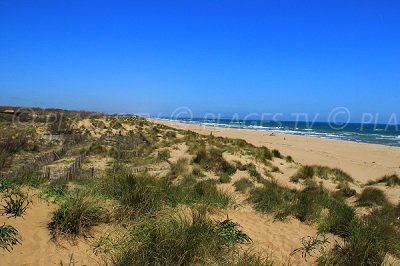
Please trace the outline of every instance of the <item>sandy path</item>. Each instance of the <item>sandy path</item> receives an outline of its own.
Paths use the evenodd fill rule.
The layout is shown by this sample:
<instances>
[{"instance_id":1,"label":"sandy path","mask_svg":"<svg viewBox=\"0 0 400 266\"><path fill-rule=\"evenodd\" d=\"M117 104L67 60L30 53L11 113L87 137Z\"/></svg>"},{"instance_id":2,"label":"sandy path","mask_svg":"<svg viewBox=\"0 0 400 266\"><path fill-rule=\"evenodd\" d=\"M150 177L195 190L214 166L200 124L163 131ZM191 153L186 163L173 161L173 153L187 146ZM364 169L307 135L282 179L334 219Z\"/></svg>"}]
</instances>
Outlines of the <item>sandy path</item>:
<instances>
[{"instance_id":1,"label":"sandy path","mask_svg":"<svg viewBox=\"0 0 400 266\"><path fill-rule=\"evenodd\" d=\"M378 178L386 174L390 174L395 173L400 174L400 147L395 147L373 144L360 143L348 141L325 139L314 137L301 136L271 132L267 131L260 131L244 129L238 129L214 127L181 123L169 121L150 119L153 122L162 124L180 129L191 130L201 134L209 135L211 131L214 136L220 136L232 138L241 138L255 145L259 146L263 145L271 148L280 150L284 155L291 155L295 161L305 164L317 164L340 168L352 175L356 180L363 183L369 180Z\"/></svg>"}]
</instances>

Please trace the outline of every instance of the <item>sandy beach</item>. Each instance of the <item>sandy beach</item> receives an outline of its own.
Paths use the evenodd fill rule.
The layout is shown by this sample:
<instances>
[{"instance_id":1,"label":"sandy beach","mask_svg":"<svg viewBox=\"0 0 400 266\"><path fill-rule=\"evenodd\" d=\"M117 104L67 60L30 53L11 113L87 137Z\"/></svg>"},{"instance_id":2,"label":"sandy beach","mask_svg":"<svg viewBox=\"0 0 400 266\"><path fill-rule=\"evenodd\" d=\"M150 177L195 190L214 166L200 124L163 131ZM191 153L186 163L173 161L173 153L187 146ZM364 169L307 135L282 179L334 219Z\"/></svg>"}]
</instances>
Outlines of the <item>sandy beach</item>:
<instances>
[{"instance_id":1,"label":"sandy beach","mask_svg":"<svg viewBox=\"0 0 400 266\"><path fill-rule=\"evenodd\" d=\"M243 139L257 146L266 146L272 149L278 149L282 154L292 156L294 160L302 164L315 164L341 168L352 176L357 182L364 183L370 180L374 180L386 174L400 174L400 147L396 147L339 140L327 139L279 133L267 131L261 131L245 129L239 129L216 127L183 123L172 121L153 119L149 119L153 122L169 126L180 129L190 130L201 134L208 135L212 132L213 136L218 136Z\"/></svg>"}]
</instances>

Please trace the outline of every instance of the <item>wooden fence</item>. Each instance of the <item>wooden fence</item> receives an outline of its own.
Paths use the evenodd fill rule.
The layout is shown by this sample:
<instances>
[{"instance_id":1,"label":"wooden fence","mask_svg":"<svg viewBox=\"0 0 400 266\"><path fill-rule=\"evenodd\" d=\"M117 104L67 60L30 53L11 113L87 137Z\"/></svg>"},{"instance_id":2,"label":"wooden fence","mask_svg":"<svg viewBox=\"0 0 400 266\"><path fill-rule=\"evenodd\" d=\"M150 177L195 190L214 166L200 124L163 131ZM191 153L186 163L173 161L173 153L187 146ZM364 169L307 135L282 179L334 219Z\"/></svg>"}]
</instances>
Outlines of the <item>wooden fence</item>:
<instances>
[{"instance_id":1,"label":"wooden fence","mask_svg":"<svg viewBox=\"0 0 400 266\"><path fill-rule=\"evenodd\" d=\"M71 164L66 167L62 167L58 168L48 166L44 167L43 172L43 177L47 179L56 180L62 179L63 180L68 180L72 179L74 175L80 168L84 160L87 156L88 154L88 150L86 150L80 154Z\"/></svg>"},{"instance_id":2,"label":"wooden fence","mask_svg":"<svg viewBox=\"0 0 400 266\"><path fill-rule=\"evenodd\" d=\"M153 171L157 171L168 170L170 169L170 165L166 162L164 163L149 165L147 165L136 167L131 168L130 171L131 172L134 174L137 173Z\"/></svg>"}]
</instances>

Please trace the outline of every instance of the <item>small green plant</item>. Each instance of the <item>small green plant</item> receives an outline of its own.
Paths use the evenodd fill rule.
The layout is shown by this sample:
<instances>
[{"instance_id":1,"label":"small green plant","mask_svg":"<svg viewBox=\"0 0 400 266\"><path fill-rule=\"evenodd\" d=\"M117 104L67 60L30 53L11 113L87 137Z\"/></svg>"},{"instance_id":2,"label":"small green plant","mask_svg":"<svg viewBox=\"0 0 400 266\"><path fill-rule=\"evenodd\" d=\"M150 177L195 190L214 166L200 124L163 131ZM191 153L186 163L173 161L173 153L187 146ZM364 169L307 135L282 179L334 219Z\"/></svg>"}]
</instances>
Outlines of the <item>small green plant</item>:
<instances>
[{"instance_id":1,"label":"small green plant","mask_svg":"<svg viewBox=\"0 0 400 266\"><path fill-rule=\"evenodd\" d=\"M0 228L0 248L9 252L12 250L15 245L20 244L22 239L19 233L14 227L9 225L3 224Z\"/></svg>"},{"instance_id":2,"label":"small green plant","mask_svg":"<svg viewBox=\"0 0 400 266\"><path fill-rule=\"evenodd\" d=\"M316 252L324 250L326 245L330 243L327 238L325 234L318 234L314 237L310 236L304 237L301 240L301 242L302 246L296 249L291 253L290 252L290 256L292 256L297 253L301 253L303 259L304 258L306 262L307 260L307 256L312 257Z\"/></svg>"},{"instance_id":3,"label":"small green plant","mask_svg":"<svg viewBox=\"0 0 400 266\"><path fill-rule=\"evenodd\" d=\"M3 211L2 215L6 215L9 217L14 217L14 218L22 216L26 211L28 208L30 204L30 202L25 194L21 193L13 193L7 196L4 200Z\"/></svg>"},{"instance_id":4,"label":"small green plant","mask_svg":"<svg viewBox=\"0 0 400 266\"><path fill-rule=\"evenodd\" d=\"M217 235L225 241L228 245L237 244L237 243L242 244L251 243L252 239L246 234L238 228L239 226L238 224L227 218L226 220L220 222L216 222L215 227L215 231Z\"/></svg>"},{"instance_id":5,"label":"small green plant","mask_svg":"<svg viewBox=\"0 0 400 266\"><path fill-rule=\"evenodd\" d=\"M249 189L253 187L254 187L254 185L252 181L247 178L242 178L235 182L234 181L234 186L236 191L240 191L240 192L244 193Z\"/></svg>"}]
</instances>

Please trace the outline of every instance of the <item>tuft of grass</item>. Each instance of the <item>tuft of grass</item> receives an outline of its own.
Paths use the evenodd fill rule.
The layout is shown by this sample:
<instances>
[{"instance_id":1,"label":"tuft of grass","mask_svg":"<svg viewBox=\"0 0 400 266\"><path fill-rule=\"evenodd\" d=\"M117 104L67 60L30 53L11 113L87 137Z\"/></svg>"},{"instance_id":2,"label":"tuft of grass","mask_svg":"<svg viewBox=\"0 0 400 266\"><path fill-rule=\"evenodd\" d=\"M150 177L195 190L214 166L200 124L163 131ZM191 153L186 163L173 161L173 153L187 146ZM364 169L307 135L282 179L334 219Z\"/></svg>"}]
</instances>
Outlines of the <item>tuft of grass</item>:
<instances>
[{"instance_id":1,"label":"tuft of grass","mask_svg":"<svg viewBox=\"0 0 400 266\"><path fill-rule=\"evenodd\" d=\"M240 192L244 193L249 189L254 187L254 185L252 181L246 178L242 178L235 182L234 181L234 186L236 191L240 191Z\"/></svg>"},{"instance_id":2,"label":"tuft of grass","mask_svg":"<svg viewBox=\"0 0 400 266\"><path fill-rule=\"evenodd\" d=\"M381 206L386 205L389 203L388 202L384 193L384 192L376 188L374 188L366 187L362 192L358 198L357 202L358 206L362 206L369 207L376 205Z\"/></svg>"},{"instance_id":3,"label":"tuft of grass","mask_svg":"<svg viewBox=\"0 0 400 266\"><path fill-rule=\"evenodd\" d=\"M206 170L213 171L218 175L222 175L226 174L228 175L232 175L236 172L236 168L229 163L223 158L221 150L216 148L211 148L207 151L206 147L201 147L203 148L198 149L195 156L193 160L193 162L201 166Z\"/></svg>"},{"instance_id":4,"label":"tuft of grass","mask_svg":"<svg viewBox=\"0 0 400 266\"><path fill-rule=\"evenodd\" d=\"M248 236L238 229L238 225L229 220L222 222L216 223L206 217L205 211L201 210L193 210L190 215L182 213L174 214L162 214L156 219L144 220L134 225L131 230L130 236L132 240L130 245L121 252L113 256L112 261L113 265L206 265L218 265L227 260L238 251L237 244L244 242L248 242Z\"/></svg>"},{"instance_id":5,"label":"tuft of grass","mask_svg":"<svg viewBox=\"0 0 400 266\"><path fill-rule=\"evenodd\" d=\"M342 236L348 235L348 226L354 217L354 210L346 204L342 198L337 198L333 195L327 192L323 187L313 186L306 187L303 191L298 191L279 186L276 182L265 181L262 188L255 188L251 190L249 201L253 203L256 209L263 212L274 213L276 219L284 219L287 215L292 215L302 221L314 222L318 224L321 232L330 232Z\"/></svg>"},{"instance_id":6,"label":"tuft of grass","mask_svg":"<svg viewBox=\"0 0 400 266\"><path fill-rule=\"evenodd\" d=\"M345 238L343 242L337 242L334 248L324 260L326 265L382 265L382 264L387 253L397 256L400 256L400 234L399 227L400 223L398 219L400 215L400 205L396 207L387 206L380 210L376 210L369 215L365 216L358 220L354 220L349 227L349 235Z\"/></svg>"},{"instance_id":7,"label":"tuft of grass","mask_svg":"<svg viewBox=\"0 0 400 266\"><path fill-rule=\"evenodd\" d=\"M313 165L305 165L300 168L296 173L296 174L291 177L291 181L297 183L300 179L302 180L311 179L315 177L316 176L322 179L330 179L336 182L353 182L353 181L352 177L340 169L336 168L331 168L323 166Z\"/></svg>"},{"instance_id":8,"label":"tuft of grass","mask_svg":"<svg viewBox=\"0 0 400 266\"><path fill-rule=\"evenodd\" d=\"M290 214L293 205L295 204L296 196L294 191L280 186L274 181L265 181L262 188L255 188L251 190L250 194L249 201L254 204L256 209L263 212L270 213L275 213L277 217L284 217Z\"/></svg>"},{"instance_id":9,"label":"tuft of grass","mask_svg":"<svg viewBox=\"0 0 400 266\"><path fill-rule=\"evenodd\" d=\"M9 225L3 224L0 228L0 248L9 252L11 252L11 251L15 245L20 244L22 239L19 233L14 227Z\"/></svg>"},{"instance_id":10,"label":"tuft of grass","mask_svg":"<svg viewBox=\"0 0 400 266\"><path fill-rule=\"evenodd\" d=\"M65 200L60 206L58 210L53 213L52 220L49 226L55 238L59 234L63 234L73 236L85 235L89 231L91 227L99 224L99 223L107 221L107 214L105 210L96 203L94 199L85 196L81 193L76 191L68 197Z\"/></svg>"},{"instance_id":11,"label":"tuft of grass","mask_svg":"<svg viewBox=\"0 0 400 266\"><path fill-rule=\"evenodd\" d=\"M163 181L147 174L132 175L124 172L118 172L111 177L103 179L100 186L103 193L121 202L122 206L129 208L133 211L139 214L146 214L153 213L160 209L166 198L165 194Z\"/></svg>"},{"instance_id":12,"label":"tuft of grass","mask_svg":"<svg viewBox=\"0 0 400 266\"><path fill-rule=\"evenodd\" d=\"M18 217L22 216L26 211L31 203L26 194L20 192L18 193L11 193L6 196L4 200L4 203L2 211L2 215L6 215L6 216L15 218Z\"/></svg>"}]
</instances>

